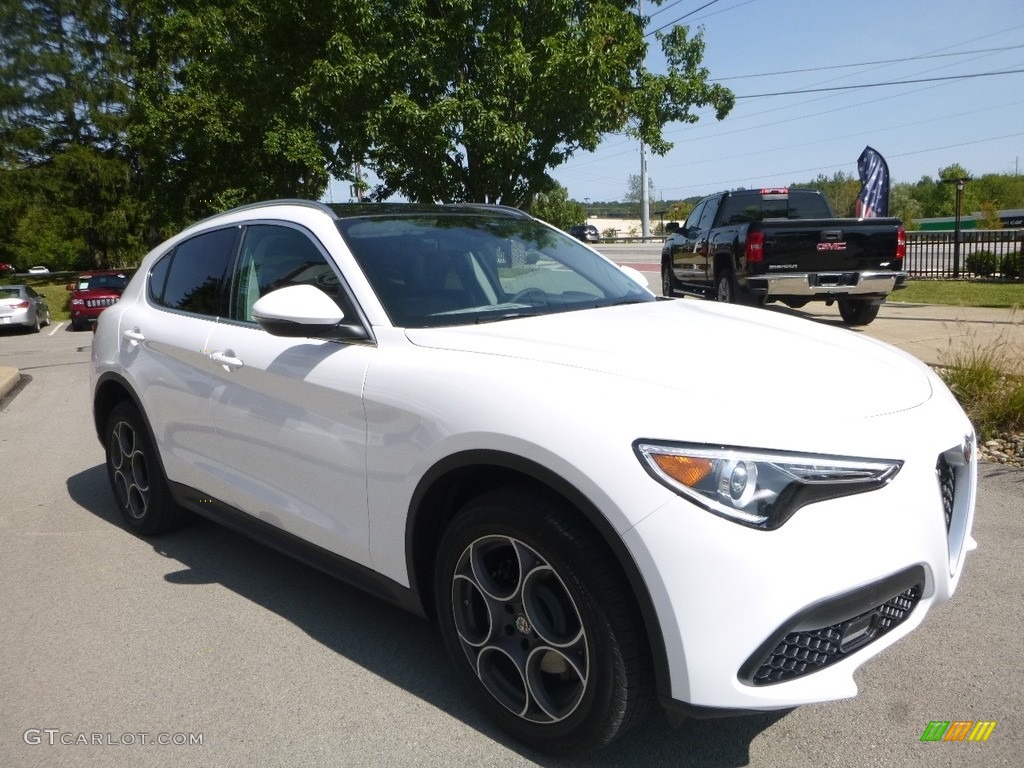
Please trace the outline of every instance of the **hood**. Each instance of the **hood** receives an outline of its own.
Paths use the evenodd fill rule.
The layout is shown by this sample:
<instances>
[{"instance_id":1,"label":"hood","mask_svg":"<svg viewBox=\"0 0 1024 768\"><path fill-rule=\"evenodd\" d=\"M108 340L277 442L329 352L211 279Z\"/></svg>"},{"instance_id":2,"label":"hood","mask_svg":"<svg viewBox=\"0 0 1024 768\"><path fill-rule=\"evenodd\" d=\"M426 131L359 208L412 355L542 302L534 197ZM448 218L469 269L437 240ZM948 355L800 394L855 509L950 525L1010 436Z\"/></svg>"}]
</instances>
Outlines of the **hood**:
<instances>
[{"instance_id":1,"label":"hood","mask_svg":"<svg viewBox=\"0 0 1024 768\"><path fill-rule=\"evenodd\" d=\"M687 300L671 300L508 320L472 326L406 330L407 338L417 346L523 359L630 379L671 390L671 401L690 408L714 401L716 393L740 394L745 412L795 410L794 419L808 416L830 419L864 418L910 409L927 401L933 392L925 366L899 350L848 329L834 328L771 311Z\"/></svg>"}]
</instances>

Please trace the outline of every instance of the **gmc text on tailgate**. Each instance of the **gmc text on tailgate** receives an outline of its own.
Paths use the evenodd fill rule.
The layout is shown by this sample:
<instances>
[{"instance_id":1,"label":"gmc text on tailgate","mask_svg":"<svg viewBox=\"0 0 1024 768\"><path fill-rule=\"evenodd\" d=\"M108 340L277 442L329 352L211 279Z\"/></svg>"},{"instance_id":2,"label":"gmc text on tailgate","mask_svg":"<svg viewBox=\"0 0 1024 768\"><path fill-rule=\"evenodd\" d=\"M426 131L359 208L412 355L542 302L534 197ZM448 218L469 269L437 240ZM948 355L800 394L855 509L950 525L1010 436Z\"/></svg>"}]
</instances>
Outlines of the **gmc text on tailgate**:
<instances>
[{"instance_id":1,"label":"gmc text on tailgate","mask_svg":"<svg viewBox=\"0 0 1024 768\"><path fill-rule=\"evenodd\" d=\"M866 325L876 318L880 305L893 290L904 288L907 276L903 269L907 238L900 218L835 218L824 196L817 190L778 188L716 193L698 202L682 227L673 221L666 226L670 234L663 245L661 270L664 296L697 295L722 301L761 304L778 301L796 309L814 300L837 304L845 324Z\"/></svg>"}]
</instances>

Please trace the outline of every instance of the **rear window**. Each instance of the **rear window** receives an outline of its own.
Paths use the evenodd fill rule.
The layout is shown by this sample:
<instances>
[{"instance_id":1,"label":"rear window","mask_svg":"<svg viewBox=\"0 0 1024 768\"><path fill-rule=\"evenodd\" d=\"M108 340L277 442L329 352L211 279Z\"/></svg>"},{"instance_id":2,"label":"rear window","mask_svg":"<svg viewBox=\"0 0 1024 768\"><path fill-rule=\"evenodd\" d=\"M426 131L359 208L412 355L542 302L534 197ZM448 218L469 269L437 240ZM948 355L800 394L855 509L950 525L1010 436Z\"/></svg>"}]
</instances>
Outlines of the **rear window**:
<instances>
[{"instance_id":1,"label":"rear window","mask_svg":"<svg viewBox=\"0 0 1024 768\"><path fill-rule=\"evenodd\" d=\"M180 243L174 251L160 259L150 272L150 297L156 303L167 308L211 316L226 316L228 269L232 261L238 232L238 228L225 228L204 233Z\"/></svg>"},{"instance_id":2,"label":"rear window","mask_svg":"<svg viewBox=\"0 0 1024 768\"><path fill-rule=\"evenodd\" d=\"M773 193L761 195L753 194L729 195L723 200L720 221L724 224L739 224L772 219L807 219L832 218L832 213L821 195L791 192L787 194Z\"/></svg>"}]
</instances>

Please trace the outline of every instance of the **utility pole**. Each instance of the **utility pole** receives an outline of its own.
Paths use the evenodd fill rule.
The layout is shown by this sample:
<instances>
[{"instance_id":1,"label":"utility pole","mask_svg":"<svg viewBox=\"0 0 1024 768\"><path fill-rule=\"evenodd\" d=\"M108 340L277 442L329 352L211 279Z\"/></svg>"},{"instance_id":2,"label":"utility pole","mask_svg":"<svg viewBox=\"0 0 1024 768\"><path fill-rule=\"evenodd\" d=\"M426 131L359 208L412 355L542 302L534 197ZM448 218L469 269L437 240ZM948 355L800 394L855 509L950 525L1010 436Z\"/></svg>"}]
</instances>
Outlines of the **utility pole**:
<instances>
[{"instance_id":1,"label":"utility pole","mask_svg":"<svg viewBox=\"0 0 1024 768\"><path fill-rule=\"evenodd\" d=\"M640 149L641 155L641 221L642 229L641 234L645 238L650 237L650 213L649 184L647 172L647 165L646 146L641 139Z\"/></svg>"},{"instance_id":2,"label":"utility pole","mask_svg":"<svg viewBox=\"0 0 1024 768\"><path fill-rule=\"evenodd\" d=\"M646 146L642 138L640 144L641 172L641 233L643 238L648 238L650 235L650 211L649 188ZM638 11L641 18L643 18L643 0L638 0Z\"/></svg>"}]
</instances>

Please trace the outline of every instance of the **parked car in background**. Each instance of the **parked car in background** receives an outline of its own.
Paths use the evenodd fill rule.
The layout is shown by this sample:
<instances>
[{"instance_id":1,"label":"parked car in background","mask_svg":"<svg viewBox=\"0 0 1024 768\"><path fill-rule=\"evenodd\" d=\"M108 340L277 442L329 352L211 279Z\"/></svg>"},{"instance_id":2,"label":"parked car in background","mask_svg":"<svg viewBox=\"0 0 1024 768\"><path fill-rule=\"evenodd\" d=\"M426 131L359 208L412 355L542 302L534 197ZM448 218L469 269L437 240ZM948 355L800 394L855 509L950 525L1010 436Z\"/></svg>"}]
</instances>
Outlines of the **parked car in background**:
<instances>
[{"instance_id":1,"label":"parked car in background","mask_svg":"<svg viewBox=\"0 0 1024 768\"><path fill-rule=\"evenodd\" d=\"M38 265L30 267L26 272L30 275L40 275L49 274L49 270L46 266Z\"/></svg>"},{"instance_id":2,"label":"parked car in background","mask_svg":"<svg viewBox=\"0 0 1024 768\"><path fill-rule=\"evenodd\" d=\"M0 275L10 275L16 273L16 268L12 264L6 263L0 263Z\"/></svg>"},{"instance_id":3,"label":"parked car in background","mask_svg":"<svg viewBox=\"0 0 1024 768\"><path fill-rule=\"evenodd\" d=\"M41 326L48 326L51 321L51 315L45 299L29 286L21 285L0 285L0 327L23 326L38 332Z\"/></svg>"},{"instance_id":4,"label":"parked car in background","mask_svg":"<svg viewBox=\"0 0 1024 768\"><path fill-rule=\"evenodd\" d=\"M600 242L600 236L596 226L587 224L588 225L576 225L571 227L569 231L571 235L584 242L591 243L595 243Z\"/></svg>"},{"instance_id":5,"label":"parked car in background","mask_svg":"<svg viewBox=\"0 0 1024 768\"><path fill-rule=\"evenodd\" d=\"M117 302L127 285L132 271L124 270L97 270L80 274L74 283L67 284L67 288L71 293L70 302L71 326L73 330L83 330L93 323L103 310Z\"/></svg>"},{"instance_id":6,"label":"parked car in background","mask_svg":"<svg viewBox=\"0 0 1024 768\"><path fill-rule=\"evenodd\" d=\"M114 501L128 529L148 536L182 525L192 513L208 516L436 622L456 673L497 724L532 747L563 753L606 745L658 702L674 715L781 709L856 695L857 668L920 626L930 611L953 596L970 549L978 466L971 424L943 381L925 364L874 339L793 317L729 304L658 299L615 264L568 235L518 210L484 205L326 205L309 201L277 201L228 211L192 226L148 253L119 301L100 314L90 353L93 417ZM922 658L915 674L943 675L933 659Z\"/></svg>"}]
</instances>

